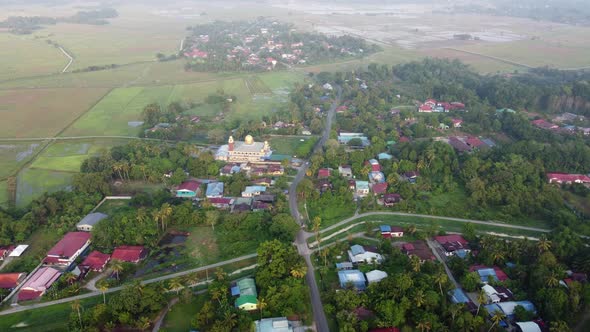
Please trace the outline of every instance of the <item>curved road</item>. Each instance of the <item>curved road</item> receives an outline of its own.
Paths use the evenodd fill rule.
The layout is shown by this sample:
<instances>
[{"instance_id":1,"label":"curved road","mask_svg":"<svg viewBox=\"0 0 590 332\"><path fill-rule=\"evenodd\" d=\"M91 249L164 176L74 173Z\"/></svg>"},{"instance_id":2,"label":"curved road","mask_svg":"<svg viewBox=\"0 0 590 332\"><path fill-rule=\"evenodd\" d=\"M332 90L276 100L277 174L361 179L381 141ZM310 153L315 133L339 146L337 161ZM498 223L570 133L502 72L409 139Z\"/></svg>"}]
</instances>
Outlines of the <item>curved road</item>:
<instances>
[{"instance_id":1,"label":"curved road","mask_svg":"<svg viewBox=\"0 0 590 332\"><path fill-rule=\"evenodd\" d=\"M314 270L310 257L310 252L306 243L308 233L301 228L297 235L295 243L298 249L299 254L303 257L306 263L308 271L306 275L306 282L309 286L310 290L314 320L317 332L329 332L327 321L324 311L319 290L316 282ZM298 172L289 189L289 205L292 217L298 222L303 229L304 222L298 210L297 197L297 187L299 183L303 178L310 164L306 163L300 167ZM327 113L326 122L323 135L314 148L312 154L319 152L323 147L328 139L330 134L334 115L336 109L339 105L342 91L340 87L336 87L337 91L337 95L330 108Z\"/></svg>"},{"instance_id":2,"label":"curved road","mask_svg":"<svg viewBox=\"0 0 590 332\"><path fill-rule=\"evenodd\" d=\"M257 257L257 253L242 256L228 260L201 267L183 271L159 277L141 281L142 285L154 283L186 275L194 272L198 272L222 266L251 258ZM94 292L88 293L52 301L21 306L15 306L9 309L0 312L0 316L28 310L40 308L58 304L70 302L76 300L102 295L101 291L96 291ZM126 285L114 287L107 290L105 293L113 293L122 290Z\"/></svg>"}]
</instances>

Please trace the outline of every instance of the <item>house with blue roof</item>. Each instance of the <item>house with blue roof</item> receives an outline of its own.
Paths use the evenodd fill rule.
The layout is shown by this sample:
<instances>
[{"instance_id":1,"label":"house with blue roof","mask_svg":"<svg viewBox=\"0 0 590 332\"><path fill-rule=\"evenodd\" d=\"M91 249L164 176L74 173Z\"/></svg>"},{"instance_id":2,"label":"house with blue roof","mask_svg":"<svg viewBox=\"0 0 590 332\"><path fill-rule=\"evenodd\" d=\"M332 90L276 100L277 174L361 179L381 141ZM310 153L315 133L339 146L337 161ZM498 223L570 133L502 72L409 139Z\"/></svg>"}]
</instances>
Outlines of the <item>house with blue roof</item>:
<instances>
[{"instance_id":1,"label":"house with blue roof","mask_svg":"<svg viewBox=\"0 0 590 332\"><path fill-rule=\"evenodd\" d=\"M381 263L383 260L383 256L374 250L367 247L364 247L360 245L353 245L348 252L349 258L352 263Z\"/></svg>"},{"instance_id":2,"label":"house with blue roof","mask_svg":"<svg viewBox=\"0 0 590 332\"><path fill-rule=\"evenodd\" d=\"M206 193L206 197L209 198L219 198L223 197L224 187L224 183L222 182L212 182L207 185Z\"/></svg>"},{"instance_id":3,"label":"house with blue roof","mask_svg":"<svg viewBox=\"0 0 590 332\"><path fill-rule=\"evenodd\" d=\"M248 198L249 197L258 196L265 192L267 188L266 186L261 185L259 186L249 186L245 187L245 190L241 193L242 197Z\"/></svg>"},{"instance_id":4,"label":"house with blue roof","mask_svg":"<svg viewBox=\"0 0 590 332\"><path fill-rule=\"evenodd\" d=\"M378 155L378 159L381 160L390 160L394 157L393 156L387 153L383 152L384 153L379 153Z\"/></svg>"},{"instance_id":5,"label":"house with blue roof","mask_svg":"<svg viewBox=\"0 0 590 332\"><path fill-rule=\"evenodd\" d=\"M349 285L352 285L355 289L360 290L366 290L366 282L365 275L361 271L357 270L339 270L338 275L341 288L345 288Z\"/></svg>"},{"instance_id":6,"label":"house with blue roof","mask_svg":"<svg viewBox=\"0 0 590 332\"><path fill-rule=\"evenodd\" d=\"M514 320L514 312L516 307L519 306L523 307L527 311L536 314L537 312L535 307L533 303L529 301L507 301L509 302L504 302L489 304L484 306L491 317L498 311L502 313L510 320ZM503 322L504 325L499 324L504 327L509 325L505 322Z\"/></svg>"}]
</instances>

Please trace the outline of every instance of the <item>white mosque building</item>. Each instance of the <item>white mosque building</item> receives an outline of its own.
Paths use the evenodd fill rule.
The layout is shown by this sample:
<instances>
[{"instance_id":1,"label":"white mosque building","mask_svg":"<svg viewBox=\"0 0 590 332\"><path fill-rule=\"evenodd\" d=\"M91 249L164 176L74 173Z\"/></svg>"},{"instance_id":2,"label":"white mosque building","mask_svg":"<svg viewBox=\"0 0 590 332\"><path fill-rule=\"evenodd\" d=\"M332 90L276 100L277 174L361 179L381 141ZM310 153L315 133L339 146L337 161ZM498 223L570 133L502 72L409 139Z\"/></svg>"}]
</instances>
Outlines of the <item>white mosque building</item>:
<instances>
[{"instance_id":1,"label":"white mosque building","mask_svg":"<svg viewBox=\"0 0 590 332\"><path fill-rule=\"evenodd\" d=\"M232 136L229 137L227 145L222 145L218 150L216 154L216 160L219 160L229 162L257 162L266 160L271 156L272 152L268 141L260 142L255 142L251 135L247 135L244 141L234 141Z\"/></svg>"}]
</instances>

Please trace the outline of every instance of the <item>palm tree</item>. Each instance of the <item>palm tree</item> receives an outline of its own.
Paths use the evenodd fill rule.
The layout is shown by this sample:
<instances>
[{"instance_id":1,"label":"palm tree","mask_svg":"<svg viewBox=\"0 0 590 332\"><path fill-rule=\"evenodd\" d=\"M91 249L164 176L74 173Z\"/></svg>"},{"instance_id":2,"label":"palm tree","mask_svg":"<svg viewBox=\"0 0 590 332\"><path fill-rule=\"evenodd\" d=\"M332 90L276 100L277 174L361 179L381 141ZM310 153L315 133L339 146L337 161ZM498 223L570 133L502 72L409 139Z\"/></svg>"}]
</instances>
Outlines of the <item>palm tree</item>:
<instances>
[{"instance_id":1,"label":"palm tree","mask_svg":"<svg viewBox=\"0 0 590 332\"><path fill-rule=\"evenodd\" d=\"M307 268L305 265L301 264L298 265L291 268L290 274L295 278L304 278L306 274L307 270Z\"/></svg>"},{"instance_id":2,"label":"palm tree","mask_svg":"<svg viewBox=\"0 0 590 332\"><path fill-rule=\"evenodd\" d=\"M171 291L176 290L177 296L183 287L183 285L180 279L178 278L173 278L169 280L168 285L168 290Z\"/></svg>"},{"instance_id":3,"label":"palm tree","mask_svg":"<svg viewBox=\"0 0 590 332\"><path fill-rule=\"evenodd\" d=\"M116 275L117 280L119 280L119 275L123 270L124 269L123 266L122 261L115 259L111 261L111 269Z\"/></svg>"},{"instance_id":4,"label":"palm tree","mask_svg":"<svg viewBox=\"0 0 590 332\"><path fill-rule=\"evenodd\" d=\"M434 280L439 286L440 292L442 296L443 294L442 285L447 283L448 281L448 276L444 273L440 272L435 276Z\"/></svg>"},{"instance_id":5,"label":"palm tree","mask_svg":"<svg viewBox=\"0 0 590 332\"><path fill-rule=\"evenodd\" d=\"M500 311L495 311L494 315L491 318L492 324L488 332L492 330L493 327L497 325L507 317Z\"/></svg>"},{"instance_id":6,"label":"palm tree","mask_svg":"<svg viewBox=\"0 0 590 332\"><path fill-rule=\"evenodd\" d=\"M558 321L552 321L550 324L549 332L571 332L571 330L566 322L560 320Z\"/></svg>"},{"instance_id":7,"label":"palm tree","mask_svg":"<svg viewBox=\"0 0 590 332\"><path fill-rule=\"evenodd\" d=\"M418 272L420 271L421 267L421 262L418 256L412 255L410 258L410 263L412 267L412 270L417 273Z\"/></svg>"},{"instance_id":8,"label":"palm tree","mask_svg":"<svg viewBox=\"0 0 590 332\"><path fill-rule=\"evenodd\" d=\"M142 207L137 210L136 220L140 223L140 224L146 221L147 217L147 212L146 208Z\"/></svg>"},{"instance_id":9,"label":"palm tree","mask_svg":"<svg viewBox=\"0 0 590 332\"><path fill-rule=\"evenodd\" d=\"M479 313L479 309L480 310L482 304L487 302L487 298L485 292L484 294L483 290L480 290L478 293L477 299L478 305L477 311L476 313L476 317Z\"/></svg>"},{"instance_id":10,"label":"palm tree","mask_svg":"<svg viewBox=\"0 0 590 332\"><path fill-rule=\"evenodd\" d=\"M456 318L463 309L464 305L463 303L455 303L457 304L453 304L448 307L448 312L450 313L452 321L452 324L454 324Z\"/></svg>"},{"instance_id":11,"label":"palm tree","mask_svg":"<svg viewBox=\"0 0 590 332\"><path fill-rule=\"evenodd\" d=\"M230 329L228 330L232 330L235 326L237 322L237 316L234 312L230 311L226 311L224 315L223 323Z\"/></svg>"},{"instance_id":12,"label":"palm tree","mask_svg":"<svg viewBox=\"0 0 590 332\"><path fill-rule=\"evenodd\" d=\"M80 301L78 300L76 300L71 303L72 310L76 311L79 319L80 328L82 328L82 322L80 308L81 308Z\"/></svg>"},{"instance_id":13,"label":"palm tree","mask_svg":"<svg viewBox=\"0 0 590 332\"><path fill-rule=\"evenodd\" d=\"M142 316L137 322L137 327L143 331L148 330L151 325L151 322L149 318L148 317Z\"/></svg>"},{"instance_id":14,"label":"palm tree","mask_svg":"<svg viewBox=\"0 0 590 332\"><path fill-rule=\"evenodd\" d=\"M426 331L430 331L431 327L431 323L428 321L423 320L418 323L416 327L422 332Z\"/></svg>"},{"instance_id":15,"label":"palm tree","mask_svg":"<svg viewBox=\"0 0 590 332\"><path fill-rule=\"evenodd\" d=\"M505 257L504 253L501 250L497 249L492 252L492 258L494 263L496 264L500 263L504 261Z\"/></svg>"},{"instance_id":16,"label":"palm tree","mask_svg":"<svg viewBox=\"0 0 590 332\"><path fill-rule=\"evenodd\" d=\"M547 277L545 281L546 281L546 285L551 288L556 287L559 285L559 278L556 272L551 272Z\"/></svg>"},{"instance_id":17,"label":"palm tree","mask_svg":"<svg viewBox=\"0 0 590 332\"><path fill-rule=\"evenodd\" d=\"M267 304L264 298L262 297L261 296L258 300L258 306L260 314L260 318L262 321L262 313L263 309L267 306Z\"/></svg>"},{"instance_id":18,"label":"palm tree","mask_svg":"<svg viewBox=\"0 0 590 332\"><path fill-rule=\"evenodd\" d=\"M407 227L407 231L410 235L414 235L416 231L416 226L412 224Z\"/></svg>"},{"instance_id":19,"label":"palm tree","mask_svg":"<svg viewBox=\"0 0 590 332\"><path fill-rule=\"evenodd\" d=\"M545 235L542 235L539 240L537 244L537 247L540 253L542 253L548 251L551 247L552 244L550 240L547 239Z\"/></svg>"},{"instance_id":20,"label":"palm tree","mask_svg":"<svg viewBox=\"0 0 590 332\"><path fill-rule=\"evenodd\" d=\"M76 275L71 272L68 272L63 275L64 280L70 285L74 283L78 278Z\"/></svg>"},{"instance_id":21,"label":"palm tree","mask_svg":"<svg viewBox=\"0 0 590 332\"><path fill-rule=\"evenodd\" d=\"M173 210L169 203L164 203L161 208L160 210L161 214L162 230L165 230L167 226L166 224L169 218L172 214Z\"/></svg>"},{"instance_id":22,"label":"palm tree","mask_svg":"<svg viewBox=\"0 0 590 332\"><path fill-rule=\"evenodd\" d=\"M163 217L161 211L155 210L152 213L152 217L156 223L158 230L160 227L160 222L162 221Z\"/></svg>"},{"instance_id":23,"label":"palm tree","mask_svg":"<svg viewBox=\"0 0 590 332\"><path fill-rule=\"evenodd\" d=\"M424 292L421 290L417 290L414 295L414 299L415 303L418 308L425 304L426 299L425 298Z\"/></svg>"},{"instance_id":24,"label":"palm tree","mask_svg":"<svg viewBox=\"0 0 590 332\"><path fill-rule=\"evenodd\" d=\"M107 283L105 281L101 281L97 286L98 286L97 288L102 292L103 296L103 303L106 304L106 292L108 289L109 288Z\"/></svg>"}]
</instances>

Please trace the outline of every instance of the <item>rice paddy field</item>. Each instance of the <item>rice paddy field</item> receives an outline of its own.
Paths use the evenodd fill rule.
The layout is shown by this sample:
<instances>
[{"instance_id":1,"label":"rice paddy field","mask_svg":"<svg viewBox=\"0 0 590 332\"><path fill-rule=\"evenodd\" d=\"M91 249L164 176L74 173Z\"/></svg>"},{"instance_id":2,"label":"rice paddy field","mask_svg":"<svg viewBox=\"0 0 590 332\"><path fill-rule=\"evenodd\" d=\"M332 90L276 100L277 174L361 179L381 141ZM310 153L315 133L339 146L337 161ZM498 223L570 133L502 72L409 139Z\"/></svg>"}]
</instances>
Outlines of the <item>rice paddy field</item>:
<instances>
[{"instance_id":1,"label":"rice paddy field","mask_svg":"<svg viewBox=\"0 0 590 332\"><path fill-rule=\"evenodd\" d=\"M0 59L2 59L2 64L0 67L0 79L7 80L25 77L57 73L61 71L68 61L61 51L43 40L35 38L34 36L19 36L6 33L0 33Z\"/></svg>"},{"instance_id":2,"label":"rice paddy field","mask_svg":"<svg viewBox=\"0 0 590 332\"><path fill-rule=\"evenodd\" d=\"M0 179L4 179L14 173L18 168L20 166L24 164L31 159L38 150L43 146L44 142L40 141L32 142L0 142Z\"/></svg>"},{"instance_id":3,"label":"rice paddy field","mask_svg":"<svg viewBox=\"0 0 590 332\"><path fill-rule=\"evenodd\" d=\"M61 172L49 170L39 169L25 168L18 174L17 179L16 206L19 207L23 207L30 203L34 198L45 192L53 192L61 190L69 190L74 173L68 172Z\"/></svg>"},{"instance_id":4,"label":"rice paddy field","mask_svg":"<svg viewBox=\"0 0 590 332\"><path fill-rule=\"evenodd\" d=\"M9 196L8 192L7 183L6 181L0 181L0 207L7 207L9 202Z\"/></svg>"},{"instance_id":5,"label":"rice paddy field","mask_svg":"<svg viewBox=\"0 0 590 332\"><path fill-rule=\"evenodd\" d=\"M26 89L0 90L0 114L2 114L2 121L0 121L0 138L45 137L52 137L56 135L69 124L86 111L102 97L107 93L108 89L104 88L48 88L44 89Z\"/></svg>"}]
</instances>

